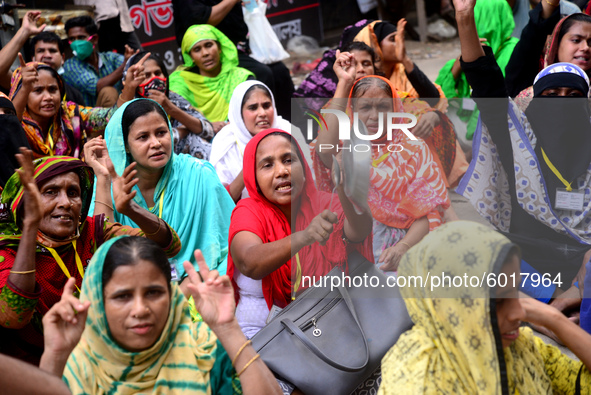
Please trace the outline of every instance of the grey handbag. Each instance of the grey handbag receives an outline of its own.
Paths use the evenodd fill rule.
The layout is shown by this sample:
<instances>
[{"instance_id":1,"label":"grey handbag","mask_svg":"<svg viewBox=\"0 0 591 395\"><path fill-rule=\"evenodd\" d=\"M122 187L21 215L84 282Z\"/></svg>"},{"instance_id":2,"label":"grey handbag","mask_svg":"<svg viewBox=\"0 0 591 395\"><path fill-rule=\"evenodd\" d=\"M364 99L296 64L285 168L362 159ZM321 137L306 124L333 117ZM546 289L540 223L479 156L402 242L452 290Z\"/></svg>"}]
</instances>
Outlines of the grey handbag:
<instances>
[{"instance_id":1,"label":"grey handbag","mask_svg":"<svg viewBox=\"0 0 591 395\"><path fill-rule=\"evenodd\" d=\"M349 394L379 367L383 356L395 343L400 335L413 326L398 288L388 286L386 277L380 269L356 252L349 255L349 275L352 283L330 289L330 278L336 276L343 280L343 273L336 268L327 273L325 287L315 286L308 289L282 311L266 326L252 338L253 346L268 366L278 377L291 383L308 395ZM374 275L373 287L356 287L365 277L367 282Z\"/></svg>"}]
</instances>

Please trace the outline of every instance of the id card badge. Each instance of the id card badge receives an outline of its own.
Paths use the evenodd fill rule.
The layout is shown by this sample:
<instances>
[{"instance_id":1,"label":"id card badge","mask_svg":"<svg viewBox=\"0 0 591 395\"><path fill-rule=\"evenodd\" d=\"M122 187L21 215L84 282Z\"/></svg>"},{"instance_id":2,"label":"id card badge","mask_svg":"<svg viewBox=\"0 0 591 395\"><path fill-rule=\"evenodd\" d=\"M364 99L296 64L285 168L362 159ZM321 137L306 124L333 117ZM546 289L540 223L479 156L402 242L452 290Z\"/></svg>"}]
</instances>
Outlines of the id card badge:
<instances>
[{"instance_id":1,"label":"id card badge","mask_svg":"<svg viewBox=\"0 0 591 395\"><path fill-rule=\"evenodd\" d=\"M584 199L585 195L584 190L576 190L568 191L564 188L557 188L556 193L555 208L565 210L573 210L582 211L584 203Z\"/></svg>"},{"instance_id":2,"label":"id card badge","mask_svg":"<svg viewBox=\"0 0 591 395\"><path fill-rule=\"evenodd\" d=\"M170 262L171 272L171 280L174 281L180 281L180 277L176 268L176 260Z\"/></svg>"},{"instance_id":3,"label":"id card badge","mask_svg":"<svg viewBox=\"0 0 591 395\"><path fill-rule=\"evenodd\" d=\"M275 305L273 305L266 320L266 324L267 324L280 313L283 309Z\"/></svg>"}]
</instances>

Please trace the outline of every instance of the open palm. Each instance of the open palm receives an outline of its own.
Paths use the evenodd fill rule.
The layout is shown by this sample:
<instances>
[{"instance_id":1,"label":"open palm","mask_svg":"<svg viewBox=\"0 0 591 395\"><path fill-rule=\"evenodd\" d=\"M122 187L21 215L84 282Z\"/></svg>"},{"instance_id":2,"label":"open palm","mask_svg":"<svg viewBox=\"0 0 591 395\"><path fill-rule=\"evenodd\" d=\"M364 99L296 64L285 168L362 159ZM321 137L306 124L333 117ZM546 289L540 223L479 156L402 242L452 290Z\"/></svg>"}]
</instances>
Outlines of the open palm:
<instances>
[{"instance_id":1,"label":"open palm","mask_svg":"<svg viewBox=\"0 0 591 395\"><path fill-rule=\"evenodd\" d=\"M234 319L235 303L234 292L228 275L220 276L217 270L210 271L200 250L195 250L195 256L199 269L198 274L192 264L185 260L184 267L189 279L185 280L190 282L187 287L194 299L196 308L203 318L204 321L211 327L222 325L229 323Z\"/></svg>"}]
</instances>

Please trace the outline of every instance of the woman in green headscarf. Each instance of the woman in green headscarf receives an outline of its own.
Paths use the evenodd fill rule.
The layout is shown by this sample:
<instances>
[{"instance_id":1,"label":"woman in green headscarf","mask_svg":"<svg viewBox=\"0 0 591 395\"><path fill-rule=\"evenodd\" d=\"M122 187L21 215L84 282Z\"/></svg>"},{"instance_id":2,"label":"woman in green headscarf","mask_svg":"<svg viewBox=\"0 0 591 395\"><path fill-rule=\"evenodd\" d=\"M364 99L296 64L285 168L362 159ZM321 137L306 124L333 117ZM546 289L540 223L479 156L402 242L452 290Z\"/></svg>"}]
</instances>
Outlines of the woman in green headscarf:
<instances>
[{"instance_id":1,"label":"woman in green headscarf","mask_svg":"<svg viewBox=\"0 0 591 395\"><path fill-rule=\"evenodd\" d=\"M591 336L553 307L527 297L520 298L518 292L520 277L520 252L518 247L501 234L480 224L464 221L455 221L442 226L431 233L405 254L399 266L398 281L409 280L399 289L415 326L400 337L395 345L382 360L382 381L379 394L521 394L591 394ZM527 327L520 327L522 320L545 326L555 332L560 338L581 360L576 361L565 355L558 348L546 344ZM432 279L428 284L412 283L412 279L427 280ZM432 276L440 276L440 287L432 287L436 282Z\"/></svg>"},{"instance_id":2,"label":"woman in green headscarf","mask_svg":"<svg viewBox=\"0 0 591 395\"><path fill-rule=\"evenodd\" d=\"M193 106L203 113L206 118L214 123L214 128L217 132L221 128L219 123L227 120L230 99L235 88L242 82L250 78L254 78L254 74L243 68L238 67L238 53L234 44L221 32L213 26L204 24L205 25L194 25L188 28L183 38L181 46L184 64L170 75L170 90L180 95L190 102Z\"/></svg>"},{"instance_id":3,"label":"woman in green headscarf","mask_svg":"<svg viewBox=\"0 0 591 395\"><path fill-rule=\"evenodd\" d=\"M171 283L170 265L161 248L152 241L137 237L119 237L104 244L93 257L87 271L79 300L71 294L75 285L69 281L60 302L51 309L44 320L46 350L42 357L41 368L63 378L74 395L127 394L145 393L164 394L278 394L280 390L272 374L242 333L234 315L234 295L229 278L209 269L199 251L194 252L200 268L198 275L187 261L186 266L190 276L190 291L205 322L192 322L187 301L176 284Z\"/></svg>"},{"instance_id":4,"label":"woman in green headscarf","mask_svg":"<svg viewBox=\"0 0 591 395\"><path fill-rule=\"evenodd\" d=\"M486 39L486 44L490 46L499 65L504 75L506 66L519 39L511 36L515 26L511 8L506 0L488 0L477 2L474 8L474 15L478 34L481 39ZM446 98L450 99L457 98L470 98L471 89L461 68L458 57L447 62L441 69L435 82L441 86ZM464 122L468 122L466 138L471 140L477 125L479 112L472 108L463 108L463 101L450 100L450 106L457 109L457 115Z\"/></svg>"}]
</instances>

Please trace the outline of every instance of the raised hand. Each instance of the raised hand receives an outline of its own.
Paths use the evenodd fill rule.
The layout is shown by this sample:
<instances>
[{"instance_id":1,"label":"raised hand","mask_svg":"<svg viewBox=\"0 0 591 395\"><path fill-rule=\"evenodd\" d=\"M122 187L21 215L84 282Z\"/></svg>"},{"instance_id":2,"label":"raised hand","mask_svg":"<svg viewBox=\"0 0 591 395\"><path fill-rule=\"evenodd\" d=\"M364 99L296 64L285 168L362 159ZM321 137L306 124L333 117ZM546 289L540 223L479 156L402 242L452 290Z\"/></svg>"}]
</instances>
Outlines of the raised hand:
<instances>
[{"instance_id":1,"label":"raised hand","mask_svg":"<svg viewBox=\"0 0 591 395\"><path fill-rule=\"evenodd\" d=\"M38 81L38 77L39 77L37 68L38 62L32 62L27 65L21 53L19 53L18 56L20 64L22 79L22 89L26 92L31 92L34 86Z\"/></svg>"},{"instance_id":2,"label":"raised hand","mask_svg":"<svg viewBox=\"0 0 591 395\"><path fill-rule=\"evenodd\" d=\"M473 11L476 1L477 0L453 0L453 2L456 14L457 15L458 13L471 12Z\"/></svg>"},{"instance_id":3,"label":"raised hand","mask_svg":"<svg viewBox=\"0 0 591 395\"><path fill-rule=\"evenodd\" d=\"M155 101L168 113L170 113L170 109L172 104L164 92L159 91L152 89L154 90L149 90L148 93L147 97Z\"/></svg>"},{"instance_id":4,"label":"raised hand","mask_svg":"<svg viewBox=\"0 0 591 395\"><path fill-rule=\"evenodd\" d=\"M20 150L21 153L15 155L22 168L16 170L24 189L24 200L25 204L24 209L24 215L23 224L38 226L43 216L41 208L42 206L42 201L40 192L34 179L34 171L35 167L33 163L33 154L31 150L21 147Z\"/></svg>"},{"instance_id":5,"label":"raised hand","mask_svg":"<svg viewBox=\"0 0 591 395\"><path fill-rule=\"evenodd\" d=\"M133 203L133 199L138 192L132 189L140 180L136 178L137 170L135 170L136 162L133 162L126 168L120 177L112 166L110 173L112 181L113 196L115 208L120 214L127 215L131 210L131 204Z\"/></svg>"},{"instance_id":6,"label":"raised hand","mask_svg":"<svg viewBox=\"0 0 591 395\"><path fill-rule=\"evenodd\" d=\"M42 26L37 26L37 23L41 15L41 11L29 11L23 16L21 28L25 30L29 35L35 35L40 33L46 28L46 24L40 25Z\"/></svg>"},{"instance_id":7,"label":"raised hand","mask_svg":"<svg viewBox=\"0 0 591 395\"><path fill-rule=\"evenodd\" d=\"M235 319L235 304L234 293L230 279L227 275L221 276L217 270L210 271L200 250L196 250L194 253L199 269L199 274L190 262L186 261L183 264L188 277L184 282L188 281L187 288L194 299L196 308L203 318L204 321L213 329L232 323Z\"/></svg>"},{"instance_id":8,"label":"raised hand","mask_svg":"<svg viewBox=\"0 0 591 395\"><path fill-rule=\"evenodd\" d=\"M328 210L324 210L324 211L312 219L312 220L308 226L304 231L306 236L307 246L317 242L321 245L325 245L334 229L333 224L338 223L338 218L336 214Z\"/></svg>"},{"instance_id":9,"label":"raised hand","mask_svg":"<svg viewBox=\"0 0 591 395\"><path fill-rule=\"evenodd\" d=\"M398 60L402 62L406 58L405 41L404 37L405 33L405 27L407 23L406 18L401 18L397 24L397 30L395 36L395 45L396 43L395 51L395 55Z\"/></svg>"},{"instance_id":10,"label":"raised hand","mask_svg":"<svg viewBox=\"0 0 591 395\"><path fill-rule=\"evenodd\" d=\"M341 81L352 84L356 78L356 61L354 55L348 52L340 52L340 50L337 50L336 55L336 59L334 64L333 69L338 78L339 81Z\"/></svg>"},{"instance_id":11,"label":"raised hand","mask_svg":"<svg viewBox=\"0 0 591 395\"><path fill-rule=\"evenodd\" d=\"M43 317L43 323L45 350L56 356L58 355L68 357L79 341L84 329L90 301L82 303L73 294L75 290L75 278L68 279L63 291L60 301L54 305Z\"/></svg>"},{"instance_id":12,"label":"raised hand","mask_svg":"<svg viewBox=\"0 0 591 395\"><path fill-rule=\"evenodd\" d=\"M135 50L130 47L127 44L123 47L125 47L124 58L124 63L132 56L138 53L139 52L139 48L138 50Z\"/></svg>"},{"instance_id":13,"label":"raised hand","mask_svg":"<svg viewBox=\"0 0 591 395\"><path fill-rule=\"evenodd\" d=\"M125 90L127 90L135 96L135 92L139 85L144 82L145 78L144 67L143 65L146 60L152 53L146 53L142 59L135 64L129 67L126 75L125 84ZM127 45L125 47L130 49ZM125 52L127 53L127 48Z\"/></svg>"},{"instance_id":14,"label":"raised hand","mask_svg":"<svg viewBox=\"0 0 591 395\"><path fill-rule=\"evenodd\" d=\"M105 140L100 136L88 141L84 146L84 155L86 163L92 167L97 177L102 177L110 179L112 171L114 173L114 167L109 156Z\"/></svg>"}]
</instances>

